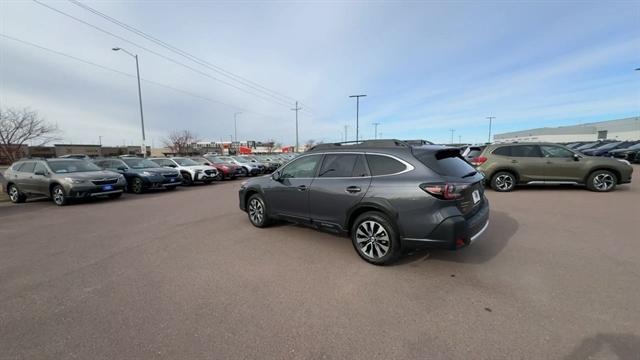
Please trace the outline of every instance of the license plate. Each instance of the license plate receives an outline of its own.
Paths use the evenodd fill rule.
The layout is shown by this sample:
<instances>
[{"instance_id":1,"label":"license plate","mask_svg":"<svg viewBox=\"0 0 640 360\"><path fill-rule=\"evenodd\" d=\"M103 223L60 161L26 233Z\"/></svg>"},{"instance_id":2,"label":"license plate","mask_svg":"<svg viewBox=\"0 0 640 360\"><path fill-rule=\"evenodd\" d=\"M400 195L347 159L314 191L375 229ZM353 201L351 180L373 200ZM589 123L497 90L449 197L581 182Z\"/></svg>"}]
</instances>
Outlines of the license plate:
<instances>
[{"instance_id":1,"label":"license plate","mask_svg":"<svg viewBox=\"0 0 640 360\"><path fill-rule=\"evenodd\" d=\"M172 178L168 181L173 182L174 182L174 179Z\"/></svg>"},{"instance_id":2,"label":"license plate","mask_svg":"<svg viewBox=\"0 0 640 360\"><path fill-rule=\"evenodd\" d=\"M108 191L113 190L113 186L111 185L104 185L102 188L103 191Z\"/></svg>"},{"instance_id":3,"label":"license plate","mask_svg":"<svg viewBox=\"0 0 640 360\"><path fill-rule=\"evenodd\" d=\"M480 194L478 190L474 190L472 193L473 203L476 204L481 200Z\"/></svg>"}]
</instances>

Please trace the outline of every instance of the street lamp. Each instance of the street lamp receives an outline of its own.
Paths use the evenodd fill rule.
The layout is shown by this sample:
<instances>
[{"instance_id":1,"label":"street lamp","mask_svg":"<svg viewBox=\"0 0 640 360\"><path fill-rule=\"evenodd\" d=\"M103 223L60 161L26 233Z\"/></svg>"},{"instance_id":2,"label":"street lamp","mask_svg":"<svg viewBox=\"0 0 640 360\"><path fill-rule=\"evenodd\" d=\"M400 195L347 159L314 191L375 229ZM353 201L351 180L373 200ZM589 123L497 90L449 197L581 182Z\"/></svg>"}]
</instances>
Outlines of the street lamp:
<instances>
[{"instance_id":1,"label":"street lamp","mask_svg":"<svg viewBox=\"0 0 640 360\"><path fill-rule=\"evenodd\" d=\"M145 140L146 142L144 123L143 109L141 93L140 75L139 68L138 55L130 52L122 48L118 47L111 48L114 51L122 51L127 54L135 58L136 65L137 79L138 88L139 102L141 122L142 134L142 151L143 157L146 157L146 149Z\"/></svg>"},{"instance_id":2,"label":"street lamp","mask_svg":"<svg viewBox=\"0 0 640 360\"><path fill-rule=\"evenodd\" d=\"M237 133L237 115L242 114L242 112L235 112L234 115L234 132L235 142L238 142Z\"/></svg>"},{"instance_id":3,"label":"street lamp","mask_svg":"<svg viewBox=\"0 0 640 360\"><path fill-rule=\"evenodd\" d=\"M356 142L359 141L359 98L361 97L365 97L368 95L364 94L360 94L362 95L352 95L348 97L352 98L356 98L357 103L356 120Z\"/></svg>"}]
</instances>

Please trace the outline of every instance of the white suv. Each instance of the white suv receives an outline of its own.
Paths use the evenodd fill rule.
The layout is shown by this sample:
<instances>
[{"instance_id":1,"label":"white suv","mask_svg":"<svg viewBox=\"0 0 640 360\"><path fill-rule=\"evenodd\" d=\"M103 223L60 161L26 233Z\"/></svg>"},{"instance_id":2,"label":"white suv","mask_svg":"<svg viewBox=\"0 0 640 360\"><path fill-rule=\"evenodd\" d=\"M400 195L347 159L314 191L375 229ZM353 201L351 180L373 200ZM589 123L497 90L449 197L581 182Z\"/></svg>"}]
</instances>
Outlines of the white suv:
<instances>
[{"instance_id":1,"label":"white suv","mask_svg":"<svg viewBox=\"0 0 640 360\"><path fill-rule=\"evenodd\" d=\"M218 175L218 170L214 167L205 165L201 165L191 159L182 157L172 157L168 158L152 158L148 159L162 166L177 169L181 174L183 178L183 185L191 185L195 182L202 182L209 184L215 180Z\"/></svg>"}]
</instances>

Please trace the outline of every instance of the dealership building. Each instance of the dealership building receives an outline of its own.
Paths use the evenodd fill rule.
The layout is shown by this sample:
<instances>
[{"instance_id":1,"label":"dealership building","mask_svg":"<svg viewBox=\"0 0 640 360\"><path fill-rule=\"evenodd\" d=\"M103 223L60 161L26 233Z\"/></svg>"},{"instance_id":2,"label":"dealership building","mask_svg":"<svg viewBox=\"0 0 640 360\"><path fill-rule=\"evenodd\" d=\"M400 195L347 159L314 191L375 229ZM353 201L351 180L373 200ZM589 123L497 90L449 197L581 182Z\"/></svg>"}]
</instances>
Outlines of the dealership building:
<instances>
[{"instance_id":1,"label":"dealership building","mask_svg":"<svg viewBox=\"0 0 640 360\"><path fill-rule=\"evenodd\" d=\"M617 140L640 140L640 117L632 117L628 118L568 126L554 127L549 127L498 134L494 135L493 140L497 143L520 142L555 142L562 143L578 141Z\"/></svg>"}]
</instances>

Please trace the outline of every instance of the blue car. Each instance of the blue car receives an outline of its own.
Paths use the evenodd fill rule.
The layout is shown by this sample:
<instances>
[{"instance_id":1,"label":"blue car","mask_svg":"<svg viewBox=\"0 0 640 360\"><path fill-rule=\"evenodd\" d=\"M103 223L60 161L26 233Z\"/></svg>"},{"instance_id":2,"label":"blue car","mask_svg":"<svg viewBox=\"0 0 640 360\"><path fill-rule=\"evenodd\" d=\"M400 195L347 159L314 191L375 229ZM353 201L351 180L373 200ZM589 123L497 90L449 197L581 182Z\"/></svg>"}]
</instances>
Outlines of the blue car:
<instances>
[{"instance_id":1,"label":"blue car","mask_svg":"<svg viewBox=\"0 0 640 360\"><path fill-rule=\"evenodd\" d=\"M104 169L121 173L125 178L127 182L127 190L136 194L140 194L147 190L154 189L164 189L173 190L182 183L183 179L179 171L162 167L154 162L143 158L133 157L124 157L122 158L116 158L100 159L94 160L95 164Z\"/></svg>"}]
</instances>

